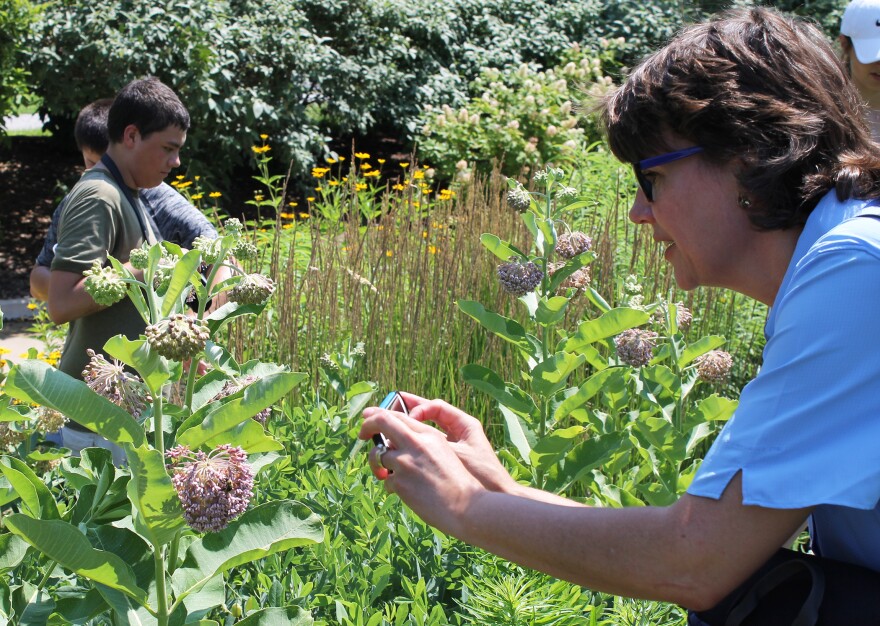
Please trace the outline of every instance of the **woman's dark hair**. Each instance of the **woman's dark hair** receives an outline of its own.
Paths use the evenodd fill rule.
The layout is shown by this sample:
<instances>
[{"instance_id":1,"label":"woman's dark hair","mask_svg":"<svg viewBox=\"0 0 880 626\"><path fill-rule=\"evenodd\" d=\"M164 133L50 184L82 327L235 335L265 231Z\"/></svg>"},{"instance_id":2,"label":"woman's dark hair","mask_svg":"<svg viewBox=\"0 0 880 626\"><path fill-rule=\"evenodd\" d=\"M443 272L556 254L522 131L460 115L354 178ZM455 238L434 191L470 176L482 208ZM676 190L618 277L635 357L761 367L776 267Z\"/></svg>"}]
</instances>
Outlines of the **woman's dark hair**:
<instances>
[{"instance_id":1,"label":"woman's dark hair","mask_svg":"<svg viewBox=\"0 0 880 626\"><path fill-rule=\"evenodd\" d=\"M117 143L121 141L126 126L135 125L143 138L155 132L174 126L186 132L190 128L190 119L188 112L173 90L154 77L146 77L129 83L118 92L109 111L107 125L110 142Z\"/></svg>"},{"instance_id":2,"label":"woman's dark hair","mask_svg":"<svg viewBox=\"0 0 880 626\"><path fill-rule=\"evenodd\" d=\"M74 132L76 142L79 150L89 149L99 154L105 153L109 141L107 127L108 113L113 100L109 98L105 98L93 102L85 106L78 115L75 123Z\"/></svg>"},{"instance_id":3,"label":"woman's dark hair","mask_svg":"<svg viewBox=\"0 0 880 626\"><path fill-rule=\"evenodd\" d=\"M864 116L864 107L842 64L820 31L810 24L762 7L730 11L711 21L684 29L668 46L645 59L603 104L603 120L612 152L624 162L634 162L671 150L668 141L672 134L705 148L704 157L715 164L737 160L742 164L738 176L752 224L761 230L784 229L803 224L822 196L833 187L841 200L849 197L880 198L880 150L873 144Z\"/></svg>"}]
</instances>

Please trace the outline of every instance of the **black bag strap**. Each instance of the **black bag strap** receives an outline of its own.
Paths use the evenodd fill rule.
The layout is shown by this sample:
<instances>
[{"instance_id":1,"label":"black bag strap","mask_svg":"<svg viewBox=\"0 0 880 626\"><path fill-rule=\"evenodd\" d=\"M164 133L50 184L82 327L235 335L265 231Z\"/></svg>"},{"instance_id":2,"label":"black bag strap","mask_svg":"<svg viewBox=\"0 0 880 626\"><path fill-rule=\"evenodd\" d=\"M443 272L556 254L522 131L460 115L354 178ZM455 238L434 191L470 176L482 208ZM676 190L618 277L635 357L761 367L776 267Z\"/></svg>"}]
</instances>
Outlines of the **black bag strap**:
<instances>
[{"instance_id":1,"label":"black bag strap","mask_svg":"<svg viewBox=\"0 0 880 626\"><path fill-rule=\"evenodd\" d=\"M813 563L805 560L789 560L772 568L750 587L728 614L725 626L741 626L745 621L759 605L762 599L779 586L806 571L810 579L810 592L804 601L798 614L790 626L813 626L818 622L820 609L825 591L825 578L822 570Z\"/></svg>"},{"instance_id":2,"label":"black bag strap","mask_svg":"<svg viewBox=\"0 0 880 626\"><path fill-rule=\"evenodd\" d=\"M149 232L152 230L153 238L157 241L162 239L155 224L141 207L132 195L130 189L125 182L118 167L109 155L105 153L101 158L101 163L106 167L133 210L136 216L145 241L150 242ZM149 230L145 220L149 220L150 224Z\"/></svg>"}]
</instances>

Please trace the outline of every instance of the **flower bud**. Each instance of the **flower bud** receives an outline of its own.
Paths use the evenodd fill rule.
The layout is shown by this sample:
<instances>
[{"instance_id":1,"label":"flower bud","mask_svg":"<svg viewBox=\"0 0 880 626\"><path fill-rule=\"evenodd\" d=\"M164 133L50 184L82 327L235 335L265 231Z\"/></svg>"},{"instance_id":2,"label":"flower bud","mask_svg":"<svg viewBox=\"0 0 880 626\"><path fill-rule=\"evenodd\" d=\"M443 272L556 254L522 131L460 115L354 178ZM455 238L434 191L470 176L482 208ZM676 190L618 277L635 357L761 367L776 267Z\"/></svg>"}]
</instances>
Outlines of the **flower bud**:
<instances>
[{"instance_id":1,"label":"flower bud","mask_svg":"<svg viewBox=\"0 0 880 626\"><path fill-rule=\"evenodd\" d=\"M728 380L733 363L732 357L729 353L719 350L714 350L702 355L695 360L698 378L704 382L713 383L722 383Z\"/></svg>"},{"instance_id":2,"label":"flower bud","mask_svg":"<svg viewBox=\"0 0 880 626\"><path fill-rule=\"evenodd\" d=\"M145 334L150 346L159 354L168 359L178 361L185 361L191 358L203 350L210 335L207 325L197 318L178 313L160 321L156 324L147 326Z\"/></svg>"},{"instance_id":3,"label":"flower bud","mask_svg":"<svg viewBox=\"0 0 880 626\"><path fill-rule=\"evenodd\" d=\"M646 365L653 357L653 350L655 341L658 336L656 332L639 329L629 329L618 335L614 339L619 359L625 363L634 367L640 367Z\"/></svg>"},{"instance_id":4,"label":"flower bud","mask_svg":"<svg viewBox=\"0 0 880 626\"><path fill-rule=\"evenodd\" d=\"M40 433L44 435L57 432L69 421L62 413L48 407L42 406L37 409L37 419L35 429Z\"/></svg>"},{"instance_id":5,"label":"flower bud","mask_svg":"<svg viewBox=\"0 0 880 626\"><path fill-rule=\"evenodd\" d=\"M122 278L111 266L101 267L100 261L95 260L92 268L84 272L85 280L84 288L98 304L105 306L111 306L124 298L127 290L126 285Z\"/></svg>"},{"instance_id":6,"label":"flower bud","mask_svg":"<svg viewBox=\"0 0 880 626\"><path fill-rule=\"evenodd\" d=\"M518 260L514 260L506 263L498 264L497 269L498 278L503 289L514 296L521 297L535 290L540 283L544 275L542 270L534 263L530 261L524 263Z\"/></svg>"},{"instance_id":7,"label":"flower bud","mask_svg":"<svg viewBox=\"0 0 880 626\"><path fill-rule=\"evenodd\" d=\"M131 251L129 257L129 262L133 268L143 270L149 265L149 249L145 243L144 245Z\"/></svg>"},{"instance_id":8,"label":"flower bud","mask_svg":"<svg viewBox=\"0 0 880 626\"><path fill-rule=\"evenodd\" d=\"M224 222L224 226L226 233L237 236L241 234L244 228L240 220L236 218L229 218Z\"/></svg>"},{"instance_id":9,"label":"flower bud","mask_svg":"<svg viewBox=\"0 0 880 626\"><path fill-rule=\"evenodd\" d=\"M83 380L93 391L125 410L134 417L138 418L153 400L147 387L138 376L125 371L122 363L114 359L111 364L103 355L88 348L87 353L90 359L82 373Z\"/></svg>"},{"instance_id":10,"label":"flower bud","mask_svg":"<svg viewBox=\"0 0 880 626\"><path fill-rule=\"evenodd\" d=\"M592 242L591 238L584 233L579 231L575 231L560 236L557 241L555 248L555 252L565 259L570 259L590 250Z\"/></svg>"},{"instance_id":11,"label":"flower bud","mask_svg":"<svg viewBox=\"0 0 880 626\"><path fill-rule=\"evenodd\" d=\"M243 239L238 242L235 245L232 249L232 254L237 260L247 261L256 259L258 255L258 248L252 243Z\"/></svg>"},{"instance_id":12,"label":"flower bud","mask_svg":"<svg viewBox=\"0 0 880 626\"><path fill-rule=\"evenodd\" d=\"M214 264L219 260L222 253L222 241L219 239L214 239L203 236L199 236L194 239L192 245L193 249L199 250L205 263Z\"/></svg>"},{"instance_id":13,"label":"flower bud","mask_svg":"<svg viewBox=\"0 0 880 626\"><path fill-rule=\"evenodd\" d=\"M228 524L246 510L252 496L254 474L247 461L247 455L241 448L222 444L209 453L198 451L194 453L184 446L178 446L169 450L165 455L170 461L167 467L172 473L171 479L184 511L184 518L191 528L199 532L218 532L226 528Z\"/></svg>"},{"instance_id":14,"label":"flower bud","mask_svg":"<svg viewBox=\"0 0 880 626\"><path fill-rule=\"evenodd\" d=\"M4 450L16 446L25 440L27 433L16 428L19 424L15 422L4 422L0 422L0 450Z\"/></svg>"},{"instance_id":15,"label":"flower bud","mask_svg":"<svg viewBox=\"0 0 880 626\"><path fill-rule=\"evenodd\" d=\"M531 197L528 191L520 185L515 188L508 191L507 198L507 202L509 206L518 212L522 213L529 209L531 200Z\"/></svg>"},{"instance_id":16,"label":"flower bud","mask_svg":"<svg viewBox=\"0 0 880 626\"><path fill-rule=\"evenodd\" d=\"M271 279L261 274L256 273L245 275L237 285L230 290L229 294L229 298L237 303L245 305L252 304L262 304L272 295L275 289L275 284Z\"/></svg>"}]
</instances>

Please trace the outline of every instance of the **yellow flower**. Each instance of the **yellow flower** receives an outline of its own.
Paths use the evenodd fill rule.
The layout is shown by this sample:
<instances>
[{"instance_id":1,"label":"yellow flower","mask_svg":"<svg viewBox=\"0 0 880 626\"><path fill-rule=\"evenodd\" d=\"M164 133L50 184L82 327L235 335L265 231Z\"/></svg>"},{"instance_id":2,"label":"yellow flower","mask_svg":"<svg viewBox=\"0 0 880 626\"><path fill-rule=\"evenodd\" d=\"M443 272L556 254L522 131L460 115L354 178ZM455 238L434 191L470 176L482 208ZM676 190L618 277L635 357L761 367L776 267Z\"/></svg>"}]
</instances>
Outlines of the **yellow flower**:
<instances>
[{"instance_id":1,"label":"yellow flower","mask_svg":"<svg viewBox=\"0 0 880 626\"><path fill-rule=\"evenodd\" d=\"M373 171L363 173L364 177L379 177L380 175L380 171L378 170L371 170Z\"/></svg>"},{"instance_id":2,"label":"yellow flower","mask_svg":"<svg viewBox=\"0 0 880 626\"><path fill-rule=\"evenodd\" d=\"M313 202L315 201L315 197L307 197L307 202Z\"/></svg>"},{"instance_id":3,"label":"yellow flower","mask_svg":"<svg viewBox=\"0 0 880 626\"><path fill-rule=\"evenodd\" d=\"M437 250L436 246L432 245L429 245L428 248L429 253L433 255L434 254L436 254Z\"/></svg>"},{"instance_id":4,"label":"yellow flower","mask_svg":"<svg viewBox=\"0 0 880 626\"><path fill-rule=\"evenodd\" d=\"M32 302L27 304L27 308L30 310L34 310L37 309L37 305L34 303Z\"/></svg>"},{"instance_id":5,"label":"yellow flower","mask_svg":"<svg viewBox=\"0 0 880 626\"><path fill-rule=\"evenodd\" d=\"M422 171L415 171L413 175L414 180L419 180L424 179L424 172Z\"/></svg>"},{"instance_id":6,"label":"yellow flower","mask_svg":"<svg viewBox=\"0 0 880 626\"><path fill-rule=\"evenodd\" d=\"M255 201L260 202L264 199L264 196L260 194L255 194L254 197Z\"/></svg>"},{"instance_id":7,"label":"yellow flower","mask_svg":"<svg viewBox=\"0 0 880 626\"><path fill-rule=\"evenodd\" d=\"M298 203L293 201L292 201L288 203L288 206L293 207L299 206L298 205Z\"/></svg>"},{"instance_id":8,"label":"yellow flower","mask_svg":"<svg viewBox=\"0 0 880 626\"><path fill-rule=\"evenodd\" d=\"M7 348L1 347L0 348L0 355L3 355L8 354L12 351Z\"/></svg>"},{"instance_id":9,"label":"yellow flower","mask_svg":"<svg viewBox=\"0 0 880 626\"><path fill-rule=\"evenodd\" d=\"M267 152L271 150L271 148L268 144L263 146L252 146L252 151L257 154L262 154Z\"/></svg>"},{"instance_id":10,"label":"yellow flower","mask_svg":"<svg viewBox=\"0 0 880 626\"><path fill-rule=\"evenodd\" d=\"M192 181L188 181L184 182L181 182L176 185L178 189L184 189L189 187L192 185Z\"/></svg>"},{"instance_id":11,"label":"yellow flower","mask_svg":"<svg viewBox=\"0 0 880 626\"><path fill-rule=\"evenodd\" d=\"M381 224L377 226L377 230L381 231L384 230L384 225Z\"/></svg>"},{"instance_id":12,"label":"yellow flower","mask_svg":"<svg viewBox=\"0 0 880 626\"><path fill-rule=\"evenodd\" d=\"M318 167L314 167L312 170L312 176L316 178L321 178L330 171L330 168Z\"/></svg>"},{"instance_id":13,"label":"yellow flower","mask_svg":"<svg viewBox=\"0 0 880 626\"><path fill-rule=\"evenodd\" d=\"M364 183L357 183L356 186L356 191L362 191L367 189L367 185Z\"/></svg>"},{"instance_id":14,"label":"yellow flower","mask_svg":"<svg viewBox=\"0 0 880 626\"><path fill-rule=\"evenodd\" d=\"M387 250L386 252L386 256L388 257L392 257L393 256L393 252L391 250Z\"/></svg>"},{"instance_id":15,"label":"yellow flower","mask_svg":"<svg viewBox=\"0 0 880 626\"><path fill-rule=\"evenodd\" d=\"M372 168L371 164L367 162L365 162L361 164L361 169L366 170L368 170Z\"/></svg>"},{"instance_id":16,"label":"yellow flower","mask_svg":"<svg viewBox=\"0 0 880 626\"><path fill-rule=\"evenodd\" d=\"M379 158L377 160L380 165L385 163L386 161L386 159Z\"/></svg>"},{"instance_id":17,"label":"yellow flower","mask_svg":"<svg viewBox=\"0 0 880 626\"><path fill-rule=\"evenodd\" d=\"M428 234L427 231L423 231L422 233L422 237L425 238L427 238Z\"/></svg>"},{"instance_id":18,"label":"yellow flower","mask_svg":"<svg viewBox=\"0 0 880 626\"><path fill-rule=\"evenodd\" d=\"M269 136L266 134L261 134L259 135L260 139L265 141Z\"/></svg>"},{"instance_id":19,"label":"yellow flower","mask_svg":"<svg viewBox=\"0 0 880 626\"><path fill-rule=\"evenodd\" d=\"M222 196L222 193L216 191L214 192L209 193L209 197L212 198L218 198Z\"/></svg>"},{"instance_id":20,"label":"yellow flower","mask_svg":"<svg viewBox=\"0 0 880 626\"><path fill-rule=\"evenodd\" d=\"M325 159L328 164L333 164L337 163L337 160L332 158L329 158L329 157Z\"/></svg>"},{"instance_id":21,"label":"yellow flower","mask_svg":"<svg viewBox=\"0 0 880 626\"><path fill-rule=\"evenodd\" d=\"M193 178L197 181L199 181L201 176L197 175Z\"/></svg>"},{"instance_id":22,"label":"yellow flower","mask_svg":"<svg viewBox=\"0 0 880 626\"><path fill-rule=\"evenodd\" d=\"M204 193L199 193L191 196L191 198L193 201L197 201L202 199L204 197Z\"/></svg>"},{"instance_id":23,"label":"yellow flower","mask_svg":"<svg viewBox=\"0 0 880 626\"><path fill-rule=\"evenodd\" d=\"M401 162L400 165L401 168L406 169L410 164L407 162Z\"/></svg>"},{"instance_id":24,"label":"yellow flower","mask_svg":"<svg viewBox=\"0 0 880 626\"><path fill-rule=\"evenodd\" d=\"M176 178L176 180L183 180L185 177L185 175L178 175L174 178Z\"/></svg>"},{"instance_id":25,"label":"yellow flower","mask_svg":"<svg viewBox=\"0 0 880 626\"><path fill-rule=\"evenodd\" d=\"M339 186L340 182L336 180L328 180L328 185L331 187Z\"/></svg>"},{"instance_id":26,"label":"yellow flower","mask_svg":"<svg viewBox=\"0 0 880 626\"><path fill-rule=\"evenodd\" d=\"M399 191L401 191L405 189L406 187L403 185L399 183L398 183L394 185L393 184L393 189Z\"/></svg>"},{"instance_id":27,"label":"yellow flower","mask_svg":"<svg viewBox=\"0 0 880 626\"><path fill-rule=\"evenodd\" d=\"M367 159L371 158L369 153L357 152L354 156L359 159Z\"/></svg>"},{"instance_id":28,"label":"yellow flower","mask_svg":"<svg viewBox=\"0 0 880 626\"><path fill-rule=\"evenodd\" d=\"M303 212L299 212L298 215L300 219L308 219L309 217L309 213Z\"/></svg>"},{"instance_id":29,"label":"yellow flower","mask_svg":"<svg viewBox=\"0 0 880 626\"><path fill-rule=\"evenodd\" d=\"M346 157L342 156L339 156L338 159L339 162L342 162L346 160Z\"/></svg>"},{"instance_id":30,"label":"yellow flower","mask_svg":"<svg viewBox=\"0 0 880 626\"><path fill-rule=\"evenodd\" d=\"M292 219L294 218L294 214L290 213L280 213L279 216L283 219Z\"/></svg>"},{"instance_id":31,"label":"yellow flower","mask_svg":"<svg viewBox=\"0 0 880 626\"><path fill-rule=\"evenodd\" d=\"M282 224L282 229L289 229L293 227L295 225L292 223Z\"/></svg>"},{"instance_id":32,"label":"yellow flower","mask_svg":"<svg viewBox=\"0 0 880 626\"><path fill-rule=\"evenodd\" d=\"M9 363L5 360L0 359L0 368L6 367L8 364Z\"/></svg>"}]
</instances>

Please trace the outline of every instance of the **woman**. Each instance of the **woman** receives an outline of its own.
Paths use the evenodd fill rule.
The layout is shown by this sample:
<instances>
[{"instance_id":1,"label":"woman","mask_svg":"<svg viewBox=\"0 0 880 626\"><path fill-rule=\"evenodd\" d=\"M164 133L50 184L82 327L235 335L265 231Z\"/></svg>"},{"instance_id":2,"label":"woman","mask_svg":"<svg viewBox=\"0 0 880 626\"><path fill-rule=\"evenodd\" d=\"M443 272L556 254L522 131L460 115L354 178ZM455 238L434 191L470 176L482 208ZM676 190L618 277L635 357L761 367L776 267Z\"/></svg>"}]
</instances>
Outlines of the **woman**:
<instances>
[{"instance_id":1,"label":"woman","mask_svg":"<svg viewBox=\"0 0 880 626\"><path fill-rule=\"evenodd\" d=\"M841 22L841 33L839 40L852 79L868 107L867 116L875 141L880 141L880 0L854 0L847 6Z\"/></svg>"},{"instance_id":2,"label":"woman","mask_svg":"<svg viewBox=\"0 0 880 626\"><path fill-rule=\"evenodd\" d=\"M708 454L686 495L667 508L596 509L516 484L498 462L477 420L441 401L406 395L410 416L375 408L366 409L361 438L383 431L391 443L370 453L374 472L424 520L448 533L524 565L607 593L674 602L699 612L715 606L772 557L809 519L815 548L824 555L880 571L880 454L875 443L880 432L880 362L874 322L880 306L880 220L860 213L880 215L880 161L860 112L861 102L834 53L816 28L766 9L752 7L685 30L665 48L646 59L604 105L604 121L611 148L619 159L633 164L640 188L630 213L631 221L650 226L683 289L712 286L731 288L772 306L766 329L768 340L761 374L744 390L738 409Z\"/></svg>"}]
</instances>

